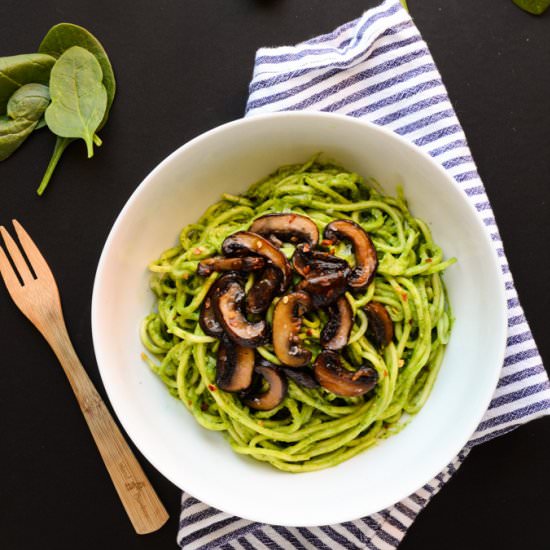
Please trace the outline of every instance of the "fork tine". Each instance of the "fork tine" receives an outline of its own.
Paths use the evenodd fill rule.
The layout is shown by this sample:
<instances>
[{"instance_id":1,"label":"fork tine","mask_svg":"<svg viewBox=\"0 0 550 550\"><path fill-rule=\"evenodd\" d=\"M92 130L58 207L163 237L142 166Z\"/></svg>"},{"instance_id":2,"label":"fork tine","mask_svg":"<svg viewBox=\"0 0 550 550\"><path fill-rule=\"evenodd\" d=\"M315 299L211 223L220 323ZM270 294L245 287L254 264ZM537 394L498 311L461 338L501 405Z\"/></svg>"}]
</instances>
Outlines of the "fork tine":
<instances>
[{"instance_id":1,"label":"fork tine","mask_svg":"<svg viewBox=\"0 0 550 550\"><path fill-rule=\"evenodd\" d=\"M9 292L13 298L13 293L16 289L21 287L20 282L7 257L3 249L0 246L0 273Z\"/></svg>"},{"instance_id":2,"label":"fork tine","mask_svg":"<svg viewBox=\"0 0 550 550\"><path fill-rule=\"evenodd\" d=\"M4 243L24 283L27 284L33 280L33 276L26 262L21 253L19 248L4 226L0 226L0 233L4 241Z\"/></svg>"},{"instance_id":3,"label":"fork tine","mask_svg":"<svg viewBox=\"0 0 550 550\"><path fill-rule=\"evenodd\" d=\"M36 245L23 227L17 220L13 219L12 222L22 247L26 254L33 269L36 274L37 278L42 278L44 277L53 278L50 268Z\"/></svg>"}]
</instances>

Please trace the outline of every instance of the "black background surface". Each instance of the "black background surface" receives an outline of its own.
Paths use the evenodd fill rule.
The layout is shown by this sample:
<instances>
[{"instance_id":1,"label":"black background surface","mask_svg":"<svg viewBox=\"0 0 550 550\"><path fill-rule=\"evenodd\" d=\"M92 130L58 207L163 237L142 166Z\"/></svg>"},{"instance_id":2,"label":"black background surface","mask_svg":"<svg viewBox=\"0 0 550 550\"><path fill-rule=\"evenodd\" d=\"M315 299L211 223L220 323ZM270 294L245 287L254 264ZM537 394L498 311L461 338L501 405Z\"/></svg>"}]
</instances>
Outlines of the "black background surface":
<instances>
[{"instance_id":1,"label":"black background surface","mask_svg":"<svg viewBox=\"0 0 550 550\"><path fill-rule=\"evenodd\" d=\"M70 334L85 367L105 398L93 353L90 323L90 306L93 278L102 247L114 219L135 187L158 162L184 142L210 128L242 116L256 48L261 46L289 44L329 31L378 3L365 0L133 0L120 1L94 0L3 0L0 4L0 56L35 51L43 35L55 22L68 21L84 25L100 38L109 53L118 79L119 91L109 121L101 134L104 145L89 162L80 143L70 146L44 198L34 195L55 140L45 132L32 136L14 156L0 165L0 224L17 217L35 238L57 277ZM548 295L550 187L550 12L538 19L519 10L508 0L409 0L412 15L432 51L466 134L493 205L522 302L543 356L550 366L550 343L547 332L550 299ZM0 547L4 549L175 548L180 492L137 454L172 517L157 534L135 536L115 493L64 376L50 349L4 293L0 290L0 434ZM455 476L419 517L400 548L404 549L549 549L547 530L550 505L550 419L542 419L475 449Z\"/></svg>"}]
</instances>

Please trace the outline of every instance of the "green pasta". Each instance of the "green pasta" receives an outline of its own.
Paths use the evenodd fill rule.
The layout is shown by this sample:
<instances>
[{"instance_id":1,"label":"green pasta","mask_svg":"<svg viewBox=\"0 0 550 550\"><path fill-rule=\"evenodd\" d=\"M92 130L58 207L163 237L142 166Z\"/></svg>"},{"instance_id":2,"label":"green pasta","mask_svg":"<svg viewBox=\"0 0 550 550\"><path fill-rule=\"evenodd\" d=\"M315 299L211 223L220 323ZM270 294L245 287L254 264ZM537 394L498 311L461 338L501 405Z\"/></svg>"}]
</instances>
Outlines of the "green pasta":
<instances>
[{"instance_id":1,"label":"green pasta","mask_svg":"<svg viewBox=\"0 0 550 550\"><path fill-rule=\"evenodd\" d=\"M417 413L427 400L441 364L453 322L442 274L456 259L444 260L442 250L434 242L427 224L412 215L400 190L397 197L384 196L375 180L367 180L334 164L322 162L317 155L304 164L285 166L252 186L241 196L224 194L221 200L210 206L198 221L187 226L181 232L178 245L165 251L158 260L150 264L152 289L156 297L156 310L144 319L141 329L141 340L155 360L144 354L144 358L172 394L186 406L201 426L224 433L235 452L266 462L284 471L295 472L313 471L336 465L360 453L398 430L408 416ZM266 214L292 212L306 215L316 223L321 233L328 223L337 219L351 219L369 233L377 251L379 263L374 280L364 291L345 293L355 315L353 328L344 354L346 364L353 369L365 364L377 370L378 382L374 390L360 397L340 397L321 387L307 390L288 379L288 395L280 405L269 411L255 411L243 404L237 395L220 390L215 383L218 340L203 333L198 322L201 303L218 274L202 277L196 273L199 261L220 253L222 241L234 232L248 229L254 219ZM370 340L367 316L362 308L372 300L386 306L394 326L394 340L381 351ZM314 358L320 352L319 335L328 317L322 309L306 314L300 335L304 347L311 350ZM353 265L354 255L349 245L339 243L333 253ZM269 344L258 348L258 353L275 364L280 364ZM281 250L290 259L295 247L286 243ZM271 322L273 307L267 313L267 321ZM250 275L247 290L253 282Z\"/></svg>"}]
</instances>

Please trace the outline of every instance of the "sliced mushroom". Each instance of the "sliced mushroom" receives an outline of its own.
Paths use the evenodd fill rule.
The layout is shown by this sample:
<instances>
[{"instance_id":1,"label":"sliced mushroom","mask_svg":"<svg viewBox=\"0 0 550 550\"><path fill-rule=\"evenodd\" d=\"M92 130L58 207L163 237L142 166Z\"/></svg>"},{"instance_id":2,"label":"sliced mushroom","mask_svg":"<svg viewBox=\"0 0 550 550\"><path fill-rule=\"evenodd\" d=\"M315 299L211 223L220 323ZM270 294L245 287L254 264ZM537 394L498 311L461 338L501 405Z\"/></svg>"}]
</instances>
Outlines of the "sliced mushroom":
<instances>
[{"instance_id":1,"label":"sliced mushroom","mask_svg":"<svg viewBox=\"0 0 550 550\"><path fill-rule=\"evenodd\" d=\"M304 290L310 294L313 300L313 304L316 308L325 306L337 300L347 289L347 282L350 272L349 264L344 260L328 253L310 249L309 245L298 245L292 259L293 265L297 272L304 277L304 281L298 284L297 288Z\"/></svg>"},{"instance_id":2,"label":"sliced mushroom","mask_svg":"<svg viewBox=\"0 0 550 550\"><path fill-rule=\"evenodd\" d=\"M297 246L292 258L292 263L295 270L304 278L311 278L320 276L328 272L341 271L349 271L349 264L343 259L328 253L313 249L307 244Z\"/></svg>"},{"instance_id":3,"label":"sliced mushroom","mask_svg":"<svg viewBox=\"0 0 550 550\"><path fill-rule=\"evenodd\" d=\"M254 233L246 231L239 231L227 237L222 244L222 252L230 256L235 255L240 256L250 254L261 256L267 259L277 268L281 271L281 281L279 287L279 292L284 293L290 284L291 274L291 270L289 262L282 252L276 248L273 244L263 237Z\"/></svg>"},{"instance_id":4,"label":"sliced mushroom","mask_svg":"<svg viewBox=\"0 0 550 550\"><path fill-rule=\"evenodd\" d=\"M204 277L209 275L214 272L233 271L243 271L247 272L262 269L265 265L265 259L257 256L248 256L232 258L227 258L222 256L218 256L202 260L198 265L197 274Z\"/></svg>"},{"instance_id":5,"label":"sliced mushroom","mask_svg":"<svg viewBox=\"0 0 550 550\"><path fill-rule=\"evenodd\" d=\"M256 233L269 238L273 235L280 241L294 243L301 242L305 242L312 246L317 245L319 238L319 232L315 223L309 218L303 215L292 213L286 213L284 214L271 214L265 215L255 220L250 227L249 231Z\"/></svg>"},{"instance_id":6,"label":"sliced mushroom","mask_svg":"<svg viewBox=\"0 0 550 550\"><path fill-rule=\"evenodd\" d=\"M374 246L368 234L357 224L350 220L335 220L326 226L323 235L325 239L333 242L337 242L342 239L349 240L352 244L354 250L356 265L348 279L348 284L353 288L363 288L369 284L374 276L378 263L377 254Z\"/></svg>"},{"instance_id":7,"label":"sliced mushroom","mask_svg":"<svg viewBox=\"0 0 550 550\"><path fill-rule=\"evenodd\" d=\"M297 368L281 367L281 369L285 374L289 378L293 380L298 385L306 388L311 389L319 387L319 384L315 378L313 377L312 372L309 368Z\"/></svg>"},{"instance_id":8,"label":"sliced mushroom","mask_svg":"<svg viewBox=\"0 0 550 550\"><path fill-rule=\"evenodd\" d=\"M378 375L375 369L365 366L361 367L355 372L349 371L342 367L339 355L335 351L325 350L319 354L314 363L314 374L321 386L336 395L347 397L362 396L374 388L378 380Z\"/></svg>"},{"instance_id":9,"label":"sliced mushroom","mask_svg":"<svg viewBox=\"0 0 550 550\"><path fill-rule=\"evenodd\" d=\"M379 347L385 347L392 341L394 333L393 323L387 310L380 302L369 302L364 308L367 314L368 324L367 333L371 335Z\"/></svg>"},{"instance_id":10,"label":"sliced mushroom","mask_svg":"<svg viewBox=\"0 0 550 550\"><path fill-rule=\"evenodd\" d=\"M296 288L305 291L311 295L314 307L319 308L329 305L334 302L346 292L347 288L347 279L346 274L350 272L341 272L329 272L328 274L312 278L305 279L298 284Z\"/></svg>"},{"instance_id":11,"label":"sliced mushroom","mask_svg":"<svg viewBox=\"0 0 550 550\"><path fill-rule=\"evenodd\" d=\"M217 289L213 296L213 300L216 317L223 327L226 333L232 341L241 346L253 348L266 343L268 335L268 328L265 320L260 320L256 322L249 322L244 315L243 310L245 296L244 287L241 279L233 272L221 276Z\"/></svg>"},{"instance_id":12,"label":"sliced mushroom","mask_svg":"<svg viewBox=\"0 0 550 550\"><path fill-rule=\"evenodd\" d=\"M310 296L305 291L297 291L282 297L275 307L273 318L273 345L275 353L279 360L285 365L292 367L300 367L305 365L311 360L311 352L300 346L299 332L302 324L302 316L311 309L312 305Z\"/></svg>"},{"instance_id":13,"label":"sliced mushroom","mask_svg":"<svg viewBox=\"0 0 550 550\"><path fill-rule=\"evenodd\" d=\"M272 234L267 237L267 238L276 248L280 248L282 247L284 243L274 235Z\"/></svg>"},{"instance_id":14,"label":"sliced mushroom","mask_svg":"<svg viewBox=\"0 0 550 550\"><path fill-rule=\"evenodd\" d=\"M247 313L252 315L257 314L263 314L269 307L273 299L276 295L280 286L281 273L280 270L272 266L268 266L259 276L257 280L249 291L246 300L246 309Z\"/></svg>"},{"instance_id":15,"label":"sliced mushroom","mask_svg":"<svg viewBox=\"0 0 550 550\"><path fill-rule=\"evenodd\" d=\"M235 344L225 337L221 341L218 349L216 369L216 382L219 388L228 392L237 392L245 390L250 387L253 378L255 358L254 350Z\"/></svg>"},{"instance_id":16,"label":"sliced mushroom","mask_svg":"<svg viewBox=\"0 0 550 550\"><path fill-rule=\"evenodd\" d=\"M265 411L273 409L282 403L287 394L287 382L283 374L275 366L259 365L255 367L255 372L259 374L268 383L269 387L267 391L248 394L243 400L244 404L253 409Z\"/></svg>"},{"instance_id":17,"label":"sliced mushroom","mask_svg":"<svg viewBox=\"0 0 550 550\"><path fill-rule=\"evenodd\" d=\"M339 350L347 345L349 337L353 324L353 311L347 299L343 295L333 304L328 307L328 321L321 332L320 341L323 348L334 351Z\"/></svg>"},{"instance_id":18,"label":"sliced mushroom","mask_svg":"<svg viewBox=\"0 0 550 550\"><path fill-rule=\"evenodd\" d=\"M223 326L221 324L217 319L214 305L214 298L219 286L220 279L217 279L211 286L206 295L201 305L199 316L199 324L205 334L215 337L220 337L224 332Z\"/></svg>"}]
</instances>

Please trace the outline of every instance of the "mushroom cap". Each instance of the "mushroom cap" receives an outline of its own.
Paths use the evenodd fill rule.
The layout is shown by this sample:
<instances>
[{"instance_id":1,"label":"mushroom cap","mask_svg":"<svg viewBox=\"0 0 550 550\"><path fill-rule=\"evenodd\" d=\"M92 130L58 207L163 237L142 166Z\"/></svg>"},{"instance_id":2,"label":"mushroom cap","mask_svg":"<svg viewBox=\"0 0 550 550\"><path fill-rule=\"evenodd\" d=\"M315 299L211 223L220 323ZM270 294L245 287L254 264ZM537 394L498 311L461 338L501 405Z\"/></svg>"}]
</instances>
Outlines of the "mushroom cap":
<instances>
[{"instance_id":1,"label":"mushroom cap","mask_svg":"<svg viewBox=\"0 0 550 550\"><path fill-rule=\"evenodd\" d=\"M305 243L297 246L292 257L292 264L295 270L304 278L311 277L317 277L329 272L349 270L349 265L345 260L327 252L314 249Z\"/></svg>"},{"instance_id":2,"label":"mushroom cap","mask_svg":"<svg viewBox=\"0 0 550 550\"><path fill-rule=\"evenodd\" d=\"M351 397L364 395L374 388L378 380L378 375L375 369L369 366L360 367L357 371L353 372L342 367L339 355L335 351L325 350L319 354L314 363L314 374L321 386L336 395L347 397Z\"/></svg>"},{"instance_id":3,"label":"mushroom cap","mask_svg":"<svg viewBox=\"0 0 550 550\"><path fill-rule=\"evenodd\" d=\"M335 301L347 290L350 271L348 263L344 260L328 253L312 249L307 245L299 245L293 254L292 263L295 269L305 279L298 284L297 288L304 290L312 296L314 307L323 307Z\"/></svg>"},{"instance_id":4,"label":"mushroom cap","mask_svg":"<svg viewBox=\"0 0 550 550\"><path fill-rule=\"evenodd\" d=\"M276 295L280 287L281 273L279 269L270 265L259 274L258 279L253 285L249 291L246 298L246 312L251 315L262 314L269 308L273 299Z\"/></svg>"},{"instance_id":5,"label":"mushroom cap","mask_svg":"<svg viewBox=\"0 0 550 550\"><path fill-rule=\"evenodd\" d=\"M386 308L381 303L377 302L371 301L364 308L367 315L368 323L367 333L372 336L378 346L382 348L386 346L392 341L394 333L394 328L392 320Z\"/></svg>"},{"instance_id":6,"label":"mushroom cap","mask_svg":"<svg viewBox=\"0 0 550 550\"><path fill-rule=\"evenodd\" d=\"M286 379L283 373L273 365L270 366L263 364L255 366L255 372L262 376L269 385L269 389L264 392L258 392L250 393L243 398L244 404L253 409L266 411L274 408L281 404L287 394L288 387Z\"/></svg>"},{"instance_id":7,"label":"mushroom cap","mask_svg":"<svg viewBox=\"0 0 550 550\"><path fill-rule=\"evenodd\" d=\"M215 256L201 261L198 265L197 272L200 276L207 276L216 271L220 272L229 271L242 271L246 272L261 269L265 266L265 259L257 256L248 256L229 258L222 256Z\"/></svg>"},{"instance_id":8,"label":"mushroom cap","mask_svg":"<svg viewBox=\"0 0 550 550\"><path fill-rule=\"evenodd\" d=\"M259 234L268 238L272 236L276 237L279 241L292 243L305 242L312 246L317 245L319 238L319 232L316 224L311 218L297 213L284 213L280 214L268 214L260 217L255 220L250 227L249 231Z\"/></svg>"},{"instance_id":9,"label":"mushroom cap","mask_svg":"<svg viewBox=\"0 0 550 550\"><path fill-rule=\"evenodd\" d=\"M347 277L346 272L333 272L317 277L305 279L298 284L296 288L307 292L311 296L314 307L317 308L323 307L331 304L344 294L348 288L347 283Z\"/></svg>"},{"instance_id":10,"label":"mushroom cap","mask_svg":"<svg viewBox=\"0 0 550 550\"><path fill-rule=\"evenodd\" d=\"M292 367L300 367L308 364L311 358L311 352L300 345L299 333L302 323L301 317L312 308L312 304L311 297L305 291L297 291L283 296L278 302L273 313L272 333L273 345L276 356L284 365Z\"/></svg>"},{"instance_id":11,"label":"mushroom cap","mask_svg":"<svg viewBox=\"0 0 550 550\"><path fill-rule=\"evenodd\" d=\"M279 368L284 372L286 376L294 381L298 385L309 389L313 389L319 387L319 383L313 376L311 369L307 367L301 368L292 368L283 366Z\"/></svg>"},{"instance_id":12,"label":"mushroom cap","mask_svg":"<svg viewBox=\"0 0 550 550\"><path fill-rule=\"evenodd\" d=\"M262 256L281 271L281 279L279 291L281 293L285 292L290 283L291 275L291 270L289 262L282 252L269 241L260 235L247 231L239 231L227 237L222 244L222 251L225 255L232 256L234 255L239 256L252 254Z\"/></svg>"},{"instance_id":13,"label":"mushroom cap","mask_svg":"<svg viewBox=\"0 0 550 550\"><path fill-rule=\"evenodd\" d=\"M352 308L345 296L340 296L336 302L328 306L328 320L321 333L320 339L322 348L335 351L341 349L347 345L353 324L354 317Z\"/></svg>"},{"instance_id":14,"label":"mushroom cap","mask_svg":"<svg viewBox=\"0 0 550 550\"><path fill-rule=\"evenodd\" d=\"M242 280L238 275L233 272L229 272L221 277L216 291L213 297L214 307L217 319L230 339L241 346L254 348L266 343L268 336L268 326L264 319L255 322L251 322L247 320L243 312L245 296L244 288Z\"/></svg>"},{"instance_id":15,"label":"mushroom cap","mask_svg":"<svg viewBox=\"0 0 550 550\"><path fill-rule=\"evenodd\" d=\"M334 242L344 239L349 240L352 244L356 262L356 266L352 271L348 279L349 286L357 289L366 287L370 283L373 278L378 265L378 260L376 250L369 236L361 226L350 220L335 220L326 226L323 233L324 239Z\"/></svg>"},{"instance_id":16,"label":"mushroom cap","mask_svg":"<svg viewBox=\"0 0 550 550\"><path fill-rule=\"evenodd\" d=\"M219 388L228 392L237 392L245 390L250 387L253 378L255 358L254 350L237 345L226 337L222 339L218 348L216 368L216 382Z\"/></svg>"},{"instance_id":17,"label":"mushroom cap","mask_svg":"<svg viewBox=\"0 0 550 550\"><path fill-rule=\"evenodd\" d=\"M217 318L215 308L215 296L218 290L220 279L217 279L210 287L201 305L199 316L199 324L204 333L210 336L219 337L225 333L222 325Z\"/></svg>"}]
</instances>

